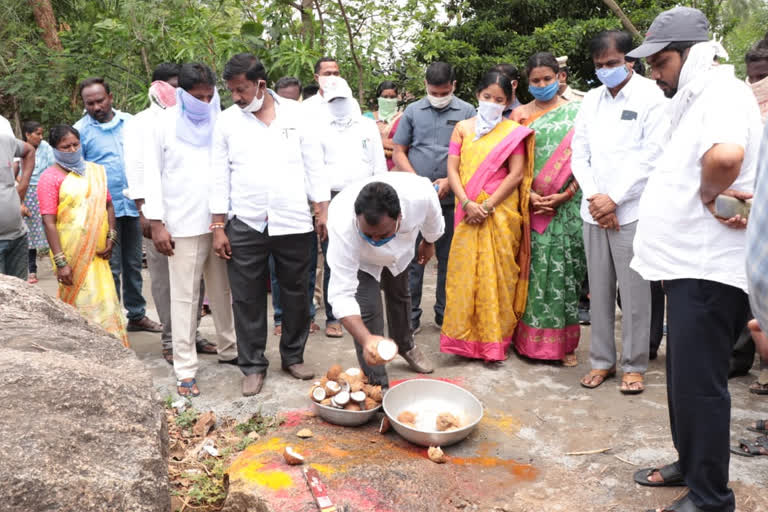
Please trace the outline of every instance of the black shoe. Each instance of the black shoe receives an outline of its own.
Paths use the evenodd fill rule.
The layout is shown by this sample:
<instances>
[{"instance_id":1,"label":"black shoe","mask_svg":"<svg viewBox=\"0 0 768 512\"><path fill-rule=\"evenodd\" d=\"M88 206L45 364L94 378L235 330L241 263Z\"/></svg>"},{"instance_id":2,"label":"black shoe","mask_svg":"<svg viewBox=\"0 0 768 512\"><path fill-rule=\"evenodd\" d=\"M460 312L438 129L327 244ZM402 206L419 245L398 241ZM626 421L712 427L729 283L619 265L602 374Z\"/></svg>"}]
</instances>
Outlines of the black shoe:
<instances>
[{"instance_id":1,"label":"black shoe","mask_svg":"<svg viewBox=\"0 0 768 512\"><path fill-rule=\"evenodd\" d=\"M579 308L579 312L578 314L579 320L579 324L582 325L590 325L591 323L590 313L589 309L585 309Z\"/></svg>"},{"instance_id":2,"label":"black shoe","mask_svg":"<svg viewBox=\"0 0 768 512\"><path fill-rule=\"evenodd\" d=\"M221 364L228 364L237 366L238 364L238 358L234 358L230 360L218 360L218 363Z\"/></svg>"}]
</instances>

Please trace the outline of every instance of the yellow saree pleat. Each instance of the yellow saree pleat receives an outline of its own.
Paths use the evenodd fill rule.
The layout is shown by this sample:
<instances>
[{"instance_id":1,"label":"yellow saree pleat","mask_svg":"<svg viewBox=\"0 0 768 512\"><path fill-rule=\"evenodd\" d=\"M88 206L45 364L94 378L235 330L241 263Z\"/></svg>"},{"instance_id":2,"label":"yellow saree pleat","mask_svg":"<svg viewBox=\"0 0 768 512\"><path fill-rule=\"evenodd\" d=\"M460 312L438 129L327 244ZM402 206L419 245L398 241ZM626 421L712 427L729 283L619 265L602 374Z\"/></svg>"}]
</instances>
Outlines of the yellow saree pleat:
<instances>
[{"instance_id":1,"label":"yellow saree pleat","mask_svg":"<svg viewBox=\"0 0 768 512\"><path fill-rule=\"evenodd\" d=\"M518 321L524 311L527 297L530 254L530 219L529 210L530 188L533 178L533 152L534 137L530 136L524 140L527 155L522 181L516 190L495 208L494 212L482 224L474 225L461 221L455 228L449 257L446 286L446 308L441 337L441 351L492 361L506 359L506 349L510 344ZM465 189L479 167L492 151L521 125L506 120L489 133L475 141L472 134L464 137L460 155L459 176ZM474 201L479 203L491 196L483 189Z\"/></svg>"},{"instance_id":2,"label":"yellow saree pleat","mask_svg":"<svg viewBox=\"0 0 768 512\"><path fill-rule=\"evenodd\" d=\"M81 315L90 321L100 325L108 332L120 339L125 346L129 347L121 306L118 300L109 262L97 256L97 252L104 251L108 229L108 221L106 207L107 187L105 169L101 166L87 161L85 177L70 172L62 183L59 192L59 202L56 225L63 251L73 272L73 286L59 285L58 296L61 300L75 307Z\"/></svg>"}]
</instances>

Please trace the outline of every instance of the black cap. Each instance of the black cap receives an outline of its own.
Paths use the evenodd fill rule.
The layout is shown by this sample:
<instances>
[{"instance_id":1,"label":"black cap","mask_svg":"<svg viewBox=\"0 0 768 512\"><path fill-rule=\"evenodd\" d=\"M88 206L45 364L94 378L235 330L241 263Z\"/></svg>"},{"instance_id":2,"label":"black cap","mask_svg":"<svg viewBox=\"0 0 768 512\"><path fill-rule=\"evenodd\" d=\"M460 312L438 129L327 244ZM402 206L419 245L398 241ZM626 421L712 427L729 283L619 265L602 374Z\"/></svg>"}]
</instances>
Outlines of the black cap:
<instances>
[{"instance_id":1,"label":"black cap","mask_svg":"<svg viewBox=\"0 0 768 512\"><path fill-rule=\"evenodd\" d=\"M686 7L675 7L658 15L651 25L642 44L637 48L626 54L627 57L636 58L648 57L662 50L671 43L678 42L701 42L709 40L709 23L705 15L698 9Z\"/></svg>"}]
</instances>

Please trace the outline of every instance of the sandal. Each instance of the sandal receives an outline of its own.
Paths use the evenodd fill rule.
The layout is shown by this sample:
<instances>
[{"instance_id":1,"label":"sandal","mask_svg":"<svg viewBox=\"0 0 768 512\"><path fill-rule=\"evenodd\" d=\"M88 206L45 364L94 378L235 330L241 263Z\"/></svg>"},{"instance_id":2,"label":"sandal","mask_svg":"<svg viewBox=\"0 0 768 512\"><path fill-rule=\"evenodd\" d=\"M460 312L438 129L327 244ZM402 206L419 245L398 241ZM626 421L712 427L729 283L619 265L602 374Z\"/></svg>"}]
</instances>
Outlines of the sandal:
<instances>
[{"instance_id":1,"label":"sandal","mask_svg":"<svg viewBox=\"0 0 768 512\"><path fill-rule=\"evenodd\" d=\"M196 342L196 352L204 354L217 354L218 350L217 346L206 339L200 337Z\"/></svg>"},{"instance_id":2,"label":"sandal","mask_svg":"<svg viewBox=\"0 0 768 512\"><path fill-rule=\"evenodd\" d=\"M340 324L330 324L326 326L325 333L326 337L333 338L343 338L343 332L342 328Z\"/></svg>"},{"instance_id":3,"label":"sandal","mask_svg":"<svg viewBox=\"0 0 768 512\"><path fill-rule=\"evenodd\" d=\"M282 334L282 328L281 324L276 324L273 331L273 335L276 336L281 336Z\"/></svg>"},{"instance_id":4,"label":"sandal","mask_svg":"<svg viewBox=\"0 0 768 512\"><path fill-rule=\"evenodd\" d=\"M174 360L173 355L173 350L171 349L162 349L162 355L166 362L172 365L173 365Z\"/></svg>"},{"instance_id":5,"label":"sandal","mask_svg":"<svg viewBox=\"0 0 768 512\"><path fill-rule=\"evenodd\" d=\"M313 320L310 324L309 333L312 334L320 330L320 328Z\"/></svg>"},{"instance_id":6,"label":"sandal","mask_svg":"<svg viewBox=\"0 0 768 512\"><path fill-rule=\"evenodd\" d=\"M180 396L185 397L196 397L200 395L199 388L195 393L194 389L198 386L196 386L196 379L193 378L189 381L177 380L176 384L177 388L177 392ZM181 391L184 389L188 390L184 392Z\"/></svg>"},{"instance_id":7,"label":"sandal","mask_svg":"<svg viewBox=\"0 0 768 512\"><path fill-rule=\"evenodd\" d=\"M749 389L750 393L761 395L768 395L768 370L761 370L757 380L750 385Z\"/></svg>"},{"instance_id":8,"label":"sandal","mask_svg":"<svg viewBox=\"0 0 768 512\"><path fill-rule=\"evenodd\" d=\"M768 420L757 420L754 426L747 427L747 430L761 434L768 434Z\"/></svg>"},{"instance_id":9,"label":"sandal","mask_svg":"<svg viewBox=\"0 0 768 512\"><path fill-rule=\"evenodd\" d=\"M649 509L645 512L656 512L660 510L662 512L704 512L702 509L695 505L688 495L676 501L671 505L664 507L660 509Z\"/></svg>"},{"instance_id":10,"label":"sandal","mask_svg":"<svg viewBox=\"0 0 768 512\"><path fill-rule=\"evenodd\" d=\"M581 379L580 384L584 387L590 389L595 389L605 382L609 378L614 377L616 373L615 367L608 369L593 369Z\"/></svg>"},{"instance_id":11,"label":"sandal","mask_svg":"<svg viewBox=\"0 0 768 512\"><path fill-rule=\"evenodd\" d=\"M642 373L634 372L628 372L623 374L621 382L620 393L627 395L634 395L642 393L644 390L644 376ZM639 387L632 387L633 384L639 384Z\"/></svg>"},{"instance_id":12,"label":"sandal","mask_svg":"<svg viewBox=\"0 0 768 512\"><path fill-rule=\"evenodd\" d=\"M634 480L637 484L650 487L672 487L685 486L684 478L678 467L677 463L672 463L659 468L648 468L642 469L634 473ZM658 472L662 478L662 482L654 482L647 480L654 472Z\"/></svg>"},{"instance_id":13,"label":"sandal","mask_svg":"<svg viewBox=\"0 0 768 512\"><path fill-rule=\"evenodd\" d=\"M564 358L562 360L562 366L565 367L574 367L578 366L578 359L575 353L568 353L570 354L565 354Z\"/></svg>"},{"instance_id":14,"label":"sandal","mask_svg":"<svg viewBox=\"0 0 768 512\"><path fill-rule=\"evenodd\" d=\"M734 454L747 457L768 456L768 436L759 436L753 442L743 439L739 439L739 448L731 447L730 451Z\"/></svg>"}]
</instances>

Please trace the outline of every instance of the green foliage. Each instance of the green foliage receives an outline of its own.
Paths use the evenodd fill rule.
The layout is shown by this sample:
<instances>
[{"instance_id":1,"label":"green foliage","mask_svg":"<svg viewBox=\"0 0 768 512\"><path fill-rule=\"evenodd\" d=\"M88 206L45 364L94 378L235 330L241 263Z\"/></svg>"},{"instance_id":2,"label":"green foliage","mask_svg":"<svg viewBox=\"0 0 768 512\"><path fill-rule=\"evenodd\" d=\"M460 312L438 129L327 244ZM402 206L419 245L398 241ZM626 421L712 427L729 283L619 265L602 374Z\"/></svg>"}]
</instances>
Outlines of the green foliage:
<instances>
[{"instance_id":1,"label":"green foliage","mask_svg":"<svg viewBox=\"0 0 768 512\"><path fill-rule=\"evenodd\" d=\"M260 410L245 422L236 425L235 430L240 433L246 435L253 432L263 435L270 431L279 427L285 420L279 416L273 416L263 415Z\"/></svg>"},{"instance_id":2,"label":"green foliage","mask_svg":"<svg viewBox=\"0 0 768 512\"><path fill-rule=\"evenodd\" d=\"M190 408L180 413L176 416L175 421L176 425L183 429L187 429L192 428L195 424L200 414L195 408Z\"/></svg>"},{"instance_id":3,"label":"green foliage","mask_svg":"<svg viewBox=\"0 0 768 512\"><path fill-rule=\"evenodd\" d=\"M227 493L227 489L225 485L225 456L218 458L209 458L202 461L205 466L207 471L200 473L185 473L184 477L189 478L192 482L192 486L188 494L190 501L193 505L219 505L226 499Z\"/></svg>"}]
</instances>

